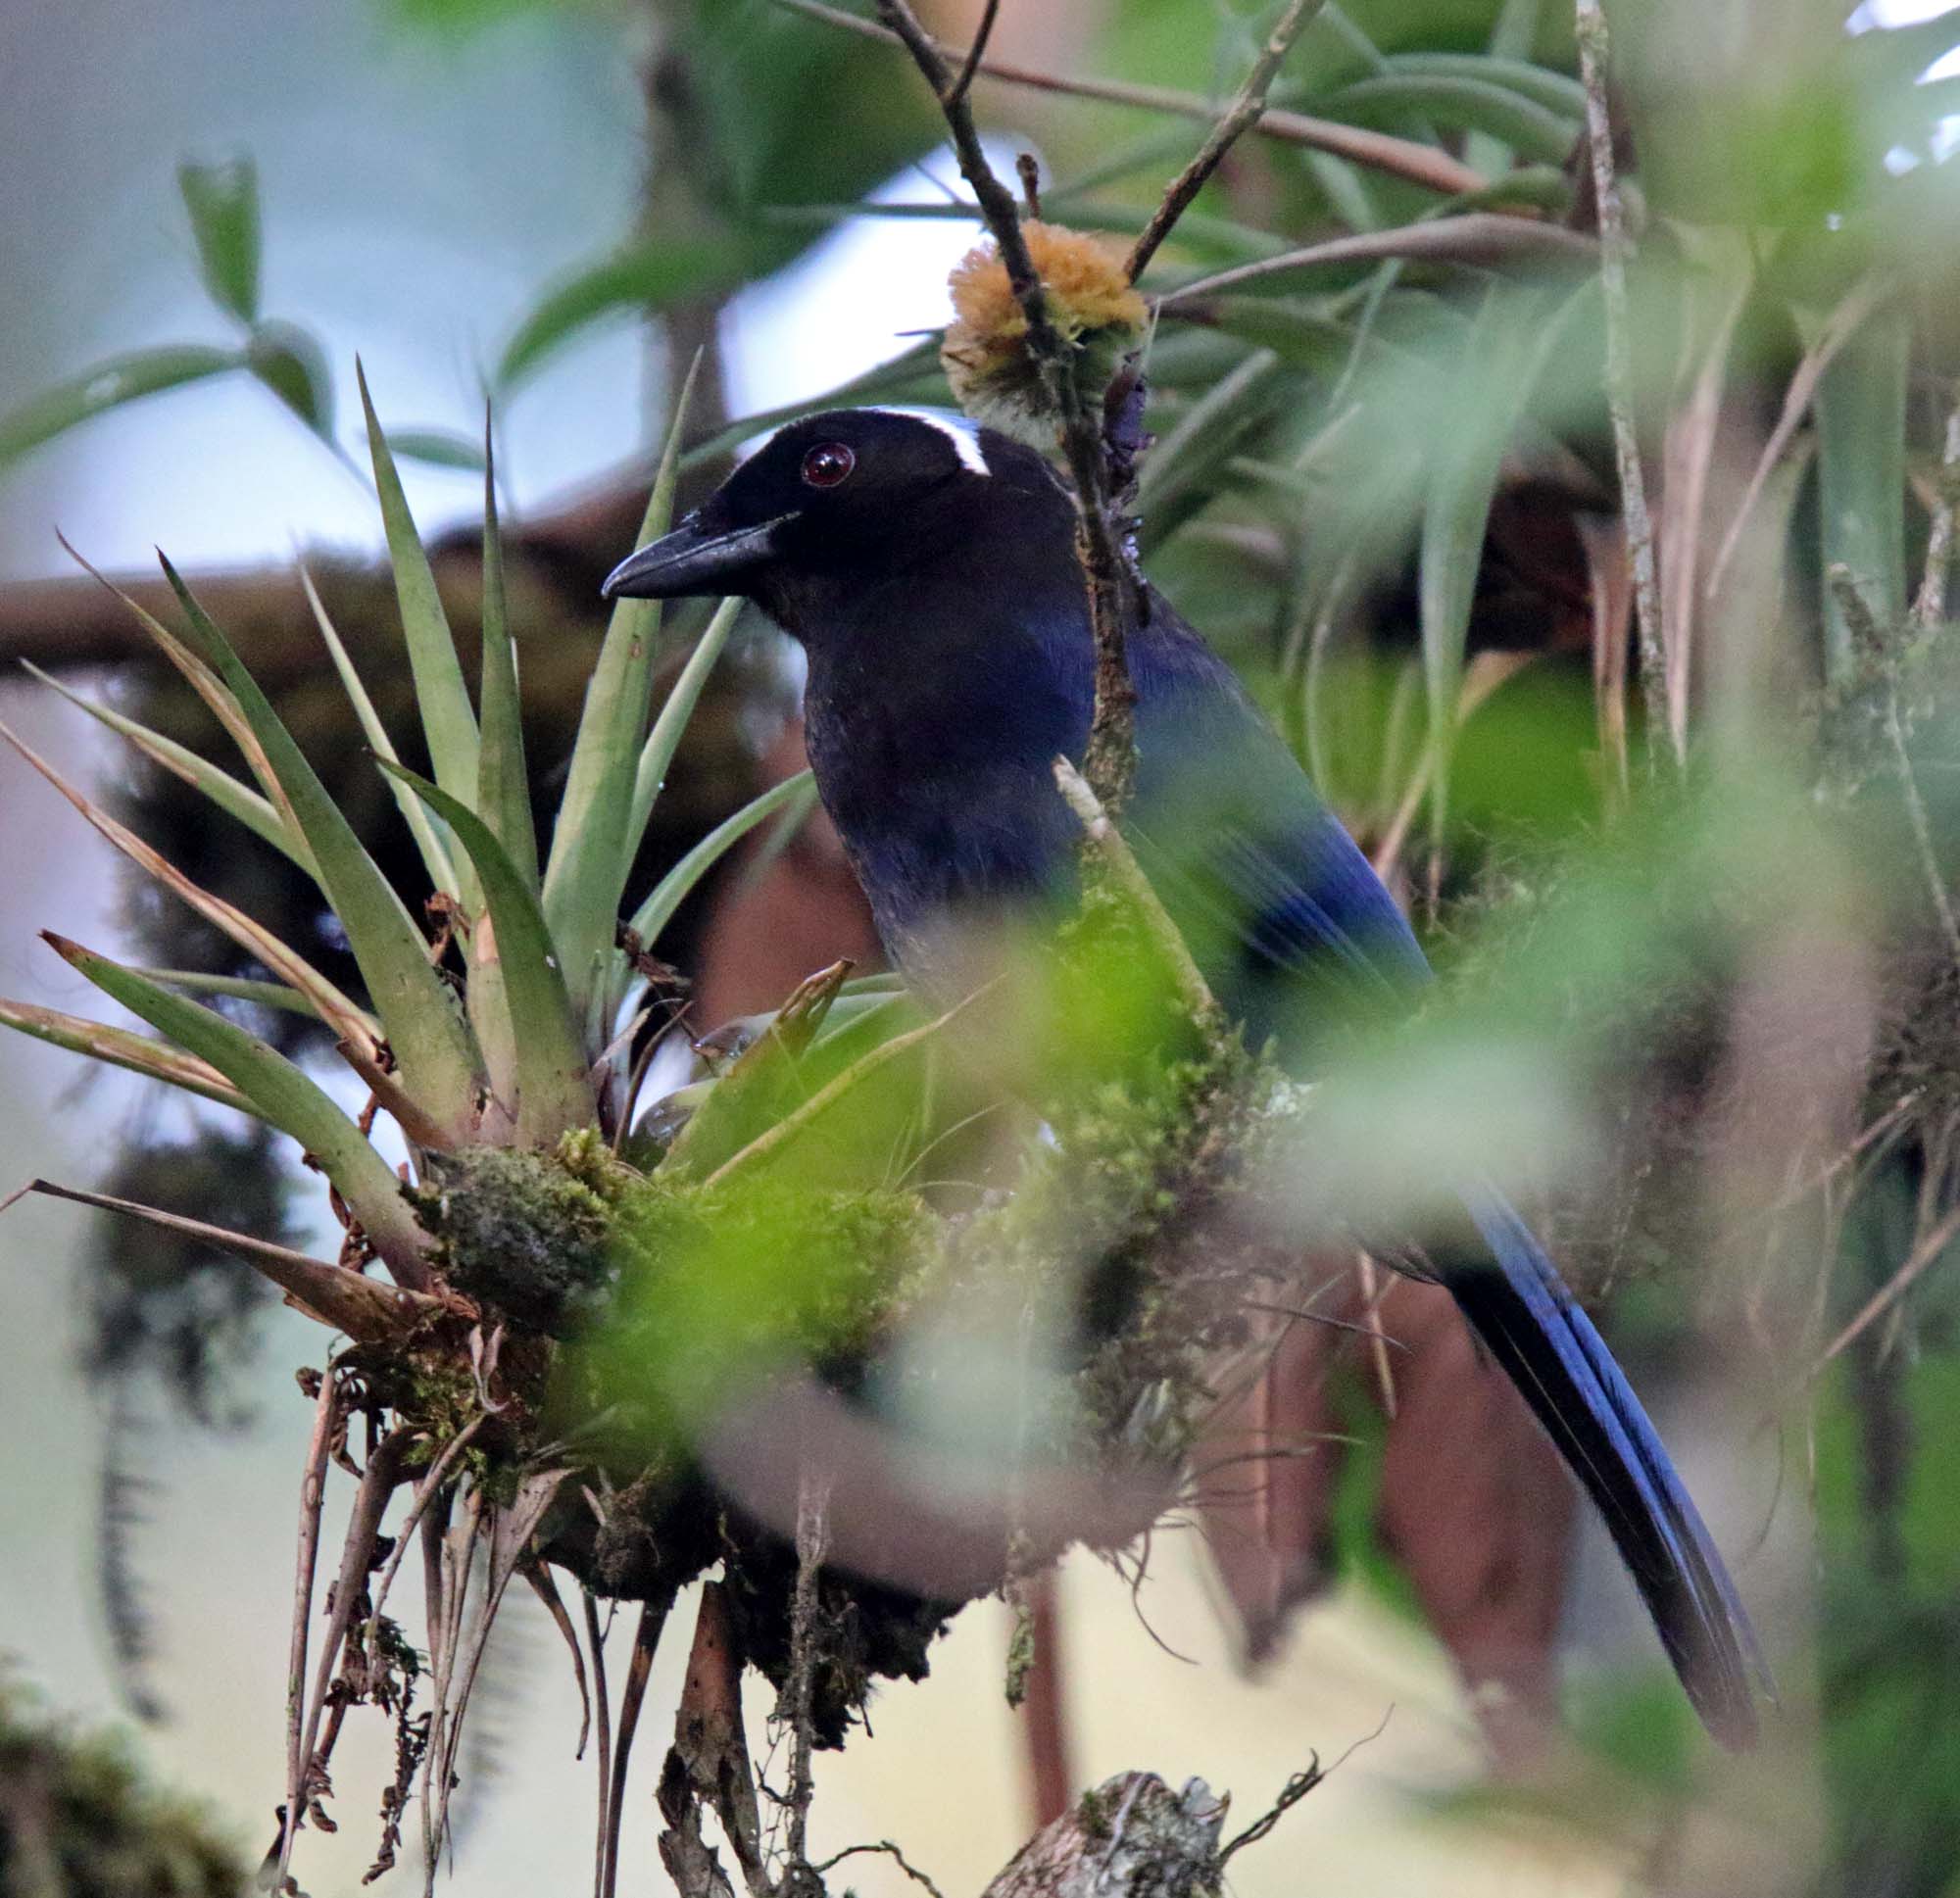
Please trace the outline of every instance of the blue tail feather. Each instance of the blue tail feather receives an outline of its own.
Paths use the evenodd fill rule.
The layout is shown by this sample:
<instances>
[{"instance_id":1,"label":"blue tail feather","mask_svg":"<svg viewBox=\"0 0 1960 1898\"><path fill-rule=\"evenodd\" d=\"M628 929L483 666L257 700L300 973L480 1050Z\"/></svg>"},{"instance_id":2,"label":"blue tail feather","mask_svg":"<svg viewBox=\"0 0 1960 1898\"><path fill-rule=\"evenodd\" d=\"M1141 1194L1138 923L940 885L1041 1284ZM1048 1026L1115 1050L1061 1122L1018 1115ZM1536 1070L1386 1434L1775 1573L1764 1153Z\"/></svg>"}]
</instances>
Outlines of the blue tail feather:
<instances>
[{"instance_id":1,"label":"blue tail feather","mask_svg":"<svg viewBox=\"0 0 1960 1898\"><path fill-rule=\"evenodd\" d=\"M1591 1321L1574 1301L1544 1251L1516 1212L1493 1192L1472 1196L1468 1208L1485 1245L1439 1258L1442 1277L1480 1338L1507 1373L1599 1510L1690 1697L1713 1735L1730 1748L1749 1747L1757 1733L1755 1695L1775 1691L1752 1628L1721 1557L1642 1407Z\"/></svg>"}]
</instances>

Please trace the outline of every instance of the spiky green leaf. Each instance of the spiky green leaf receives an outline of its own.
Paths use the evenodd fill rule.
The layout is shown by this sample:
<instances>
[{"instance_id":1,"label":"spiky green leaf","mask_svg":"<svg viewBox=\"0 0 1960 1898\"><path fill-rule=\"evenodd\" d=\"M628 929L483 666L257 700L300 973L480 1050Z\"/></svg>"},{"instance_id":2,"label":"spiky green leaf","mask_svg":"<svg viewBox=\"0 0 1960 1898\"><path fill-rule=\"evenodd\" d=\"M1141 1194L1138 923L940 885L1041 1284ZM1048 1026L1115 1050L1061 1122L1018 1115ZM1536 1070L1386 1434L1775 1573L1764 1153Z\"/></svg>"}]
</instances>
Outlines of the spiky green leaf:
<instances>
[{"instance_id":1,"label":"spiky green leaf","mask_svg":"<svg viewBox=\"0 0 1960 1898\"><path fill-rule=\"evenodd\" d=\"M197 634L252 726L319 867L321 883L345 933L402 1073L404 1086L433 1123L460 1139L471 1126L481 1075L478 1054L447 985L430 963L426 941L224 635L210 618L167 559L163 567Z\"/></svg>"},{"instance_id":2,"label":"spiky green leaf","mask_svg":"<svg viewBox=\"0 0 1960 1898\"><path fill-rule=\"evenodd\" d=\"M721 603L676 680L654 724L638 760L621 873L622 883L639 849L656 801L682 737L708 679L746 602L732 596Z\"/></svg>"},{"instance_id":3,"label":"spiky green leaf","mask_svg":"<svg viewBox=\"0 0 1960 1898\"><path fill-rule=\"evenodd\" d=\"M758 825L782 810L787 824L799 823L815 804L816 795L812 774L807 770L764 792L714 829L676 863L634 913L629 926L644 944L652 945L693 889L720 858Z\"/></svg>"},{"instance_id":4,"label":"spiky green leaf","mask_svg":"<svg viewBox=\"0 0 1960 1898\"><path fill-rule=\"evenodd\" d=\"M50 932L43 939L88 981L225 1077L268 1122L298 1141L323 1169L383 1258L404 1282L416 1287L426 1278L421 1262L426 1242L393 1171L357 1126L302 1070L255 1036L208 1008L177 996L114 961Z\"/></svg>"},{"instance_id":5,"label":"spiky green leaf","mask_svg":"<svg viewBox=\"0 0 1960 1898\"><path fill-rule=\"evenodd\" d=\"M50 388L0 418L0 467L82 422L132 401L239 368L246 362L242 350L199 345L149 348L115 357Z\"/></svg>"},{"instance_id":6,"label":"spiky green leaf","mask_svg":"<svg viewBox=\"0 0 1960 1898\"><path fill-rule=\"evenodd\" d=\"M212 1065L168 1043L33 1004L0 998L0 1024L50 1045L121 1068L248 1113L256 1112L254 1105Z\"/></svg>"},{"instance_id":7,"label":"spiky green leaf","mask_svg":"<svg viewBox=\"0 0 1960 1898\"><path fill-rule=\"evenodd\" d=\"M246 325L256 322L259 315L262 225L256 168L248 156L212 164L184 161L177 172L179 190L189 218L198 255L200 275L209 294L223 309Z\"/></svg>"},{"instance_id":8,"label":"spiky green leaf","mask_svg":"<svg viewBox=\"0 0 1960 1898\"><path fill-rule=\"evenodd\" d=\"M437 783L452 796L467 801L476 791L478 740L476 725L451 631L427 556L416 526L362 367L357 358L357 377L399 607L420 715Z\"/></svg>"}]
</instances>

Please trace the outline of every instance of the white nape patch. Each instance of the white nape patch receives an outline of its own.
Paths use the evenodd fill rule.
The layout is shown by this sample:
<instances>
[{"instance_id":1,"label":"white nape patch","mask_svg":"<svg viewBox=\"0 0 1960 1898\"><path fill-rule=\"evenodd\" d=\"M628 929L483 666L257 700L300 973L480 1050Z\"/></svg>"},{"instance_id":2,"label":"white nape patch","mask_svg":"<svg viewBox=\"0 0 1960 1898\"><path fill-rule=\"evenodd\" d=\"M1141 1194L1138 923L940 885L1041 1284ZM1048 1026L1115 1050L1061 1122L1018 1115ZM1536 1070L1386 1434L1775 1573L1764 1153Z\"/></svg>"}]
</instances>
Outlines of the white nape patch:
<instances>
[{"instance_id":1,"label":"white nape patch","mask_svg":"<svg viewBox=\"0 0 1960 1898\"><path fill-rule=\"evenodd\" d=\"M981 445L979 425L967 417L953 411L896 406L876 406L872 412L915 419L943 433L953 444L959 461L970 472L985 477L992 473Z\"/></svg>"}]
</instances>

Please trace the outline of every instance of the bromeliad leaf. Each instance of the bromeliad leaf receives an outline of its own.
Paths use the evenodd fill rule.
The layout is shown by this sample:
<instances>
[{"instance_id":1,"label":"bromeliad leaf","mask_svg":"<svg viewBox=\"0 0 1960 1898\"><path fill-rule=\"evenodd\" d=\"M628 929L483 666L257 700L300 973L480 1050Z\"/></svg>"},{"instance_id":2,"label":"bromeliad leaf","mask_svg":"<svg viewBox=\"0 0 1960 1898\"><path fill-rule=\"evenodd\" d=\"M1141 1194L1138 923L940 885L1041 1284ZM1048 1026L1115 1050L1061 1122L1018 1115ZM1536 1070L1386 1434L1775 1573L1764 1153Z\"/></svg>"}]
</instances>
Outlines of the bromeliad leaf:
<instances>
[{"instance_id":1,"label":"bromeliad leaf","mask_svg":"<svg viewBox=\"0 0 1960 1898\"><path fill-rule=\"evenodd\" d=\"M321 1166L399 1283L419 1290L429 1282L423 1256L427 1242L402 1192L402 1183L357 1126L306 1074L263 1041L211 1010L171 993L145 978L50 931L42 938L87 980L220 1073L249 1099L260 1116L296 1140Z\"/></svg>"},{"instance_id":2,"label":"bromeliad leaf","mask_svg":"<svg viewBox=\"0 0 1960 1898\"><path fill-rule=\"evenodd\" d=\"M60 792L93 828L148 875L175 895L305 998L314 1010L371 1065L375 1059L378 1031L371 1019L323 976L268 930L234 906L201 888L129 829L116 820L64 777L5 725L0 723L0 736Z\"/></svg>"},{"instance_id":3,"label":"bromeliad leaf","mask_svg":"<svg viewBox=\"0 0 1960 1898\"><path fill-rule=\"evenodd\" d=\"M587 693L543 882L543 909L563 962L575 1011L581 1020L608 986L604 972L613 951L625 872L624 848L650 702L654 646L661 623L661 602L621 599L614 607ZM638 540L658 538L670 524L682 437L701 360L698 356L676 407Z\"/></svg>"},{"instance_id":4,"label":"bromeliad leaf","mask_svg":"<svg viewBox=\"0 0 1960 1898\"><path fill-rule=\"evenodd\" d=\"M807 769L758 797L720 825L679 860L634 913L629 926L643 943L653 945L681 903L710 869L753 828L778 811L786 811L785 823L794 825L813 807L817 796L812 775Z\"/></svg>"},{"instance_id":5,"label":"bromeliad leaf","mask_svg":"<svg viewBox=\"0 0 1960 1898\"><path fill-rule=\"evenodd\" d=\"M481 728L475 808L487 823L528 886L535 892L539 886L538 857L534 820L529 793L515 651L509 629L493 449L487 413L484 442L478 458L484 476L483 584L480 706Z\"/></svg>"},{"instance_id":6,"label":"bromeliad leaf","mask_svg":"<svg viewBox=\"0 0 1960 1898\"><path fill-rule=\"evenodd\" d=\"M252 1102L208 1063L165 1042L28 1003L0 999L0 1023L50 1045L121 1068L250 1114L258 1112Z\"/></svg>"},{"instance_id":7,"label":"bromeliad leaf","mask_svg":"<svg viewBox=\"0 0 1960 1898\"><path fill-rule=\"evenodd\" d=\"M394 746L303 561L298 566L303 589L337 672L370 747L382 761L399 762ZM399 783L391 785L398 805L414 837L433 888L461 901L461 887L450 854L419 800Z\"/></svg>"},{"instance_id":8,"label":"bromeliad leaf","mask_svg":"<svg viewBox=\"0 0 1960 1898\"><path fill-rule=\"evenodd\" d=\"M738 597L724 600L710 620L663 705L641 753L636 771L632 803L626 830L624 860L621 867L622 884L630 869L674 754L706 684L745 603Z\"/></svg>"},{"instance_id":9,"label":"bromeliad leaf","mask_svg":"<svg viewBox=\"0 0 1960 1898\"><path fill-rule=\"evenodd\" d=\"M214 301L248 326L258 320L260 305L261 213L254 162L243 156L217 164L182 163L178 170L178 183L197 248L201 278Z\"/></svg>"},{"instance_id":10,"label":"bromeliad leaf","mask_svg":"<svg viewBox=\"0 0 1960 1898\"><path fill-rule=\"evenodd\" d=\"M319 867L321 886L339 918L402 1073L405 1088L430 1121L453 1139L462 1139L472 1125L482 1071L477 1051L447 985L429 961L427 943L224 635L205 612L167 559L163 567L195 630L231 691L264 750Z\"/></svg>"},{"instance_id":11,"label":"bromeliad leaf","mask_svg":"<svg viewBox=\"0 0 1960 1898\"><path fill-rule=\"evenodd\" d=\"M357 358L357 373L376 485L417 701L437 783L452 796L467 800L476 790L478 735L457 653L430 564L411 513L396 466L374 409L362 365Z\"/></svg>"},{"instance_id":12,"label":"bromeliad leaf","mask_svg":"<svg viewBox=\"0 0 1960 1898\"><path fill-rule=\"evenodd\" d=\"M518 1140L529 1145L548 1146L567 1131L590 1124L597 1116L588 1059L576 1028L566 988L536 895L487 825L469 808L397 763L383 762L389 775L423 799L449 826L475 865L487 902L487 915L474 921L474 932L489 932L494 942L514 1050L517 1095L515 1121Z\"/></svg>"},{"instance_id":13,"label":"bromeliad leaf","mask_svg":"<svg viewBox=\"0 0 1960 1898\"><path fill-rule=\"evenodd\" d=\"M474 472L485 471L487 464L484 449L469 437L459 432L431 428L427 429L393 429L386 431L386 442L396 460L408 459L429 465Z\"/></svg>"},{"instance_id":14,"label":"bromeliad leaf","mask_svg":"<svg viewBox=\"0 0 1960 1898\"><path fill-rule=\"evenodd\" d=\"M189 749L112 708L82 697L28 660L22 665L34 678L123 738L160 765L195 788L312 876L314 864L302 839L286 825L273 804L220 767Z\"/></svg>"}]
</instances>

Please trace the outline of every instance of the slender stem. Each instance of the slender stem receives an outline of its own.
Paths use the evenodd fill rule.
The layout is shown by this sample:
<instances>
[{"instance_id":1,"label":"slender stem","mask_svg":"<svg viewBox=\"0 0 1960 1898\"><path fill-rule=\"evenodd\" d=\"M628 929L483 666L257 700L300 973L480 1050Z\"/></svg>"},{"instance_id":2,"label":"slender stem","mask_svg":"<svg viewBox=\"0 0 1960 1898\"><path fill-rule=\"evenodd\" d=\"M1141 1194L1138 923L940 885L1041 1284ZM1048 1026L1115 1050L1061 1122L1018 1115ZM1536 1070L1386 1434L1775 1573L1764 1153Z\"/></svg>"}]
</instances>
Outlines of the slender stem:
<instances>
[{"instance_id":1,"label":"slender stem","mask_svg":"<svg viewBox=\"0 0 1960 1898\"><path fill-rule=\"evenodd\" d=\"M1175 179L1132 250L1126 268L1131 282L1139 278L1182 216L1240 137L1260 119L1268 92L1296 39L1321 8L1325 0L1291 0L1239 92L1184 171Z\"/></svg>"},{"instance_id":2,"label":"slender stem","mask_svg":"<svg viewBox=\"0 0 1960 1898\"><path fill-rule=\"evenodd\" d=\"M1030 255L1013 195L995 173L982 147L967 99L959 93L945 56L920 24L907 0L875 0L886 28L906 48L942 107L960 166L996 244L1027 326L1026 348L1057 419L1059 444L1071 477L1078 519L1076 550L1085 580L1095 651L1095 702L1086 761L1091 781L1107 806L1120 810L1134 773L1134 691L1126 660L1126 638L1136 584L1111 517L1102 416L1097 403L1077 383L1073 349L1056 331L1049 316L1044 286Z\"/></svg>"},{"instance_id":3,"label":"slender stem","mask_svg":"<svg viewBox=\"0 0 1960 1898\"><path fill-rule=\"evenodd\" d=\"M998 18L1001 0L986 0L985 12L948 99L948 103L956 104L964 100L981 66Z\"/></svg>"},{"instance_id":4,"label":"slender stem","mask_svg":"<svg viewBox=\"0 0 1960 1898\"><path fill-rule=\"evenodd\" d=\"M324 1473L339 1400L331 1362L323 1368L302 1486L287 1690L287 1775L286 1805L277 1851L275 1889L283 1886L304 1803L306 1762L304 1756L305 1678L323 1501Z\"/></svg>"},{"instance_id":5,"label":"slender stem","mask_svg":"<svg viewBox=\"0 0 1960 1898\"><path fill-rule=\"evenodd\" d=\"M1947 582L1953 558L1956 505L1960 505L1960 407L1947 416L1939 475L1937 502L1932 511L1923 581L1910 615L1914 630L1923 637L1936 629L1944 617Z\"/></svg>"},{"instance_id":6,"label":"slender stem","mask_svg":"<svg viewBox=\"0 0 1960 1898\"><path fill-rule=\"evenodd\" d=\"M1251 127L1263 136L1327 153L1450 197L1483 190L1489 183L1480 172L1432 145L1296 112L1268 108ZM977 70L981 75L1025 88L1155 111L1207 122L1215 116L1215 103L1201 94L1177 89L1092 78L1068 78L1000 61L983 59ZM889 43L900 43L898 35L873 22L818 0L773 0L780 7L833 26Z\"/></svg>"},{"instance_id":7,"label":"slender stem","mask_svg":"<svg viewBox=\"0 0 1960 1898\"><path fill-rule=\"evenodd\" d=\"M1668 734L1679 764L1683 750L1668 721L1663 632L1652 530L1634 417L1627 263L1632 251L1617 174L1605 79L1609 51L1606 22L1597 0L1576 0L1576 28L1587 106L1587 127L1600 239L1600 268L1605 317L1605 377L1632 570L1643 699L1646 706L1650 760L1661 734Z\"/></svg>"},{"instance_id":8,"label":"slender stem","mask_svg":"<svg viewBox=\"0 0 1960 1898\"><path fill-rule=\"evenodd\" d=\"M798 1567L793 1598L789 1690L792 1716L792 1770L786 1846L790 1874L808 1867L808 1819L814 1789L811 1770L813 1682L819 1657L818 1580L828 1546L828 1507L832 1481L827 1473L807 1464L800 1477L796 1544Z\"/></svg>"}]
</instances>

